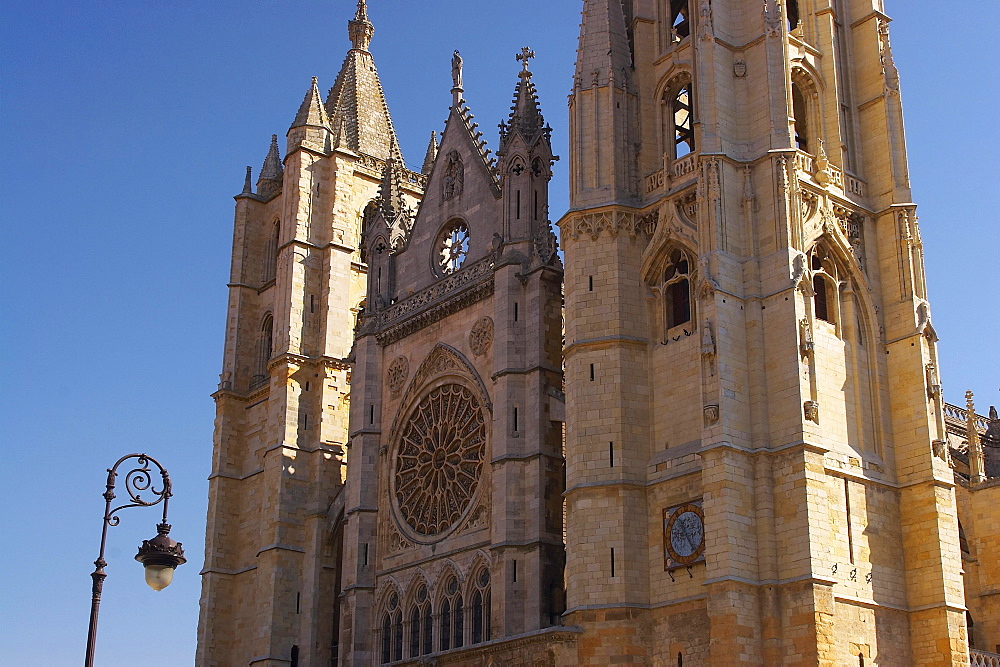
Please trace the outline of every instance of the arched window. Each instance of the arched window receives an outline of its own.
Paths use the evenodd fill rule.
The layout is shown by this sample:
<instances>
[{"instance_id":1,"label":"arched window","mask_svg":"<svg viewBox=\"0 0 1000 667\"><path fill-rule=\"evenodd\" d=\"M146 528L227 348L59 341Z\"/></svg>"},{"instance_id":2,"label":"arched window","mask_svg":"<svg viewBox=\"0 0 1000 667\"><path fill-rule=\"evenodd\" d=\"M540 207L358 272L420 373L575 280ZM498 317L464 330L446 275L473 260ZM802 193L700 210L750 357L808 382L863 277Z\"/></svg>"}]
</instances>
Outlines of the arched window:
<instances>
[{"instance_id":1,"label":"arched window","mask_svg":"<svg viewBox=\"0 0 1000 667\"><path fill-rule=\"evenodd\" d=\"M690 31L688 0L670 0L670 20L672 41L677 42L690 35Z\"/></svg>"},{"instance_id":2,"label":"arched window","mask_svg":"<svg viewBox=\"0 0 1000 667\"><path fill-rule=\"evenodd\" d=\"M253 389L267 383L268 375L267 365L273 354L273 316L268 312L263 318L258 336L254 374L251 378L250 384L250 388Z\"/></svg>"},{"instance_id":3,"label":"arched window","mask_svg":"<svg viewBox=\"0 0 1000 667\"><path fill-rule=\"evenodd\" d=\"M409 616L409 657L416 657L433 652L432 639L432 630L431 607L426 586L421 582L413 599L412 606Z\"/></svg>"},{"instance_id":4,"label":"arched window","mask_svg":"<svg viewBox=\"0 0 1000 667\"><path fill-rule=\"evenodd\" d=\"M695 143L692 120L692 106L691 83L687 82L678 88L672 97L671 106L673 129L674 159L678 159L695 151Z\"/></svg>"},{"instance_id":5,"label":"arched window","mask_svg":"<svg viewBox=\"0 0 1000 667\"><path fill-rule=\"evenodd\" d=\"M792 111L794 119L794 134L795 144L798 149L806 152L810 152L808 112L808 108L800 86L793 82L792 87Z\"/></svg>"},{"instance_id":6,"label":"arched window","mask_svg":"<svg viewBox=\"0 0 1000 667\"><path fill-rule=\"evenodd\" d=\"M451 574L444 587L444 597L441 603L441 611L439 617L440 650L448 650L452 648L458 648L464 646L464 608L462 596L457 578Z\"/></svg>"},{"instance_id":7,"label":"arched window","mask_svg":"<svg viewBox=\"0 0 1000 667\"><path fill-rule=\"evenodd\" d=\"M812 281L814 314L817 319L836 325L840 311L839 298L839 273L836 262L825 247L821 244L817 244L810 252L810 267L812 271Z\"/></svg>"},{"instance_id":8,"label":"arched window","mask_svg":"<svg viewBox=\"0 0 1000 667\"><path fill-rule=\"evenodd\" d=\"M490 627L491 622L490 599L490 573L487 567L483 567L474 578L474 589L471 595L472 625L472 637L471 642L475 644L491 640Z\"/></svg>"},{"instance_id":9,"label":"arched window","mask_svg":"<svg viewBox=\"0 0 1000 667\"><path fill-rule=\"evenodd\" d=\"M402 659L403 637L402 614L399 604L399 598L397 592L392 592L386 600L380 627L381 636L380 649L381 664L387 664L393 661Z\"/></svg>"},{"instance_id":10,"label":"arched window","mask_svg":"<svg viewBox=\"0 0 1000 667\"><path fill-rule=\"evenodd\" d=\"M666 331L692 320L690 291L691 281L691 262L685 251L675 248L668 254L668 261L663 273L663 280L661 288L664 308Z\"/></svg>"},{"instance_id":11,"label":"arched window","mask_svg":"<svg viewBox=\"0 0 1000 667\"><path fill-rule=\"evenodd\" d=\"M280 220L275 220L272 224L268 238L264 250L262 283L265 284L271 281L275 280L280 230Z\"/></svg>"}]
</instances>

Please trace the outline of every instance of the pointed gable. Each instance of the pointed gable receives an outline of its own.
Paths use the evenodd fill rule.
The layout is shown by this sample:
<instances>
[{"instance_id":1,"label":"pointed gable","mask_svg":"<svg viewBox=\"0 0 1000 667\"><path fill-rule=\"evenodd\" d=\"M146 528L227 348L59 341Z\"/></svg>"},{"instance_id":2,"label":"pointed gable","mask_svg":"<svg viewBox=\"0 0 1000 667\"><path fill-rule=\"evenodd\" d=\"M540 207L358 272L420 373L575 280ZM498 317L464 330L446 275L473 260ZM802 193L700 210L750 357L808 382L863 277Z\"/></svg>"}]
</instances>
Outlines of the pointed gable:
<instances>
[{"instance_id":1,"label":"pointed gable","mask_svg":"<svg viewBox=\"0 0 1000 667\"><path fill-rule=\"evenodd\" d=\"M494 234L502 233L502 213L501 190L494 163L482 134L465 100L460 99L450 112L436 155L430 168L425 192L405 245L397 255L397 275L404 276L408 288L419 290L444 276L439 266L436 245L448 226L460 221L468 228L468 247L463 266L471 265L483 259L492 252Z\"/></svg>"}]
</instances>

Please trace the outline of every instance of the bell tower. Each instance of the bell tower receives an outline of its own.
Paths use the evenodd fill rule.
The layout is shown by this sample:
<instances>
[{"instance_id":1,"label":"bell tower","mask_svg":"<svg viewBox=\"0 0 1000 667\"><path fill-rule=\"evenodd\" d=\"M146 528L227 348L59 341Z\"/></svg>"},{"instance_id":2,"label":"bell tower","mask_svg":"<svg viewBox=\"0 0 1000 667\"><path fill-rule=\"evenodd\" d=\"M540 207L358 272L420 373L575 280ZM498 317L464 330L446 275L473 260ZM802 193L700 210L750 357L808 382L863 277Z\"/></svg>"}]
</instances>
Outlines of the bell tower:
<instances>
[{"instance_id":1,"label":"bell tower","mask_svg":"<svg viewBox=\"0 0 1000 667\"><path fill-rule=\"evenodd\" d=\"M314 76L288 132L283 160L276 140L274 136L254 192L249 169L243 191L237 196L223 372L215 398L217 406L197 658L197 665L326 666L337 656L344 483L351 374L350 356L356 319L365 298L367 267L361 254L362 212L378 194L384 172L394 164L399 205L414 206L422 196L425 176L405 169L369 45L375 29L361 0L347 29L352 45L325 102Z\"/></svg>"},{"instance_id":2,"label":"bell tower","mask_svg":"<svg viewBox=\"0 0 1000 667\"><path fill-rule=\"evenodd\" d=\"M580 661L597 665L623 656L629 664L968 664L953 475L948 466L934 327L926 294L919 227L908 181L899 84L882 0L585 0L569 113L571 208L559 222L565 251L566 492L567 624L583 627Z\"/></svg>"}]
</instances>

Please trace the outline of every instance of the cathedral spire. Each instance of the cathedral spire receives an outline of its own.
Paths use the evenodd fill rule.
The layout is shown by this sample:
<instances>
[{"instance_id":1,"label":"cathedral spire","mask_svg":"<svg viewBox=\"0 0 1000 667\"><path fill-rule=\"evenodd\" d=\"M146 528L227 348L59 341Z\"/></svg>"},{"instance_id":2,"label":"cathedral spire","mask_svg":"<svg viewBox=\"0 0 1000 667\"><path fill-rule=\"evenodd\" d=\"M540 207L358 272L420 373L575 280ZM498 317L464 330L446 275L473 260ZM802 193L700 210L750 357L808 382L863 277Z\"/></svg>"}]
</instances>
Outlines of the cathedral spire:
<instances>
[{"instance_id":1,"label":"cathedral spire","mask_svg":"<svg viewBox=\"0 0 1000 667\"><path fill-rule=\"evenodd\" d=\"M348 31L349 37L353 45L353 49L367 52L374 32L374 27L368 18L366 0L358 0L358 6L355 18L348 23Z\"/></svg>"},{"instance_id":2,"label":"cathedral spire","mask_svg":"<svg viewBox=\"0 0 1000 667\"><path fill-rule=\"evenodd\" d=\"M426 175L429 175L433 167L434 162L437 156L438 149L437 136L436 131L432 131L422 167L421 172Z\"/></svg>"},{"instance_id":3,"label":"cathedral spire","mask_svg":"<svg viewBox=\"0 0 1000 667\"><path fill-rule=\"evenodd\" d=\"M306 126L313 126L329 128L330 124L327 112L323 104L320 92L318 86L318 79L314 75L309 89L306 94L294 120L291 128Z\"/></svg>"},{"instance_id":4,"label":"cathedral spire","mask_svg":"<svg viewBox=\"0 0 1000 667\"><path fill-rule=\"evenodd\" d=\"M348 52L334 85L329 91L326 101L326 109L338 148L384 160L392 156L403 162L384 94L372 55L368 50L374 28L368 17L366 0L359 0L355 17L348 24L352 48Z\"/></svg>"}]
</instances>

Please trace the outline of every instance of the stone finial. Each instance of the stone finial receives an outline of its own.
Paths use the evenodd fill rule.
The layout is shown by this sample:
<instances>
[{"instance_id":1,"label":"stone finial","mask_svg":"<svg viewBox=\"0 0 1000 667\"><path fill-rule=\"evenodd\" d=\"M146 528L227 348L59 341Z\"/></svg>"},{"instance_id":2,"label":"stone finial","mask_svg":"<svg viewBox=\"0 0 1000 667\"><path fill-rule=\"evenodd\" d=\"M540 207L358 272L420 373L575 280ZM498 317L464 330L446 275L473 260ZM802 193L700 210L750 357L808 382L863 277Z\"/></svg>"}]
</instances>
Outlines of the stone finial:
<instances>
[{"instance_id":1,"label":"stone finial","mask_svg":"<svg viewBox=\"0 0 1000 667\"><path fill-rule=\"evenodd\" d=\"M354 49L362 51L368 51L371 40L374 33L374 27L368 18L366 0L358 0L358 6L355 18L348 23L348 33Z\"/></svg>"},{"instance_id":2,"label":"stone finial","mask_svg":"<svg viewBox=\"0 0 1000 667\"><path fill-rule=\"evenodd\" d=\"M986 478L983 451L977 427L973 393L970 389L965 394L967 404L966 413L966 428L968 444L970 475L970 483L975 484L982 483Z\"/></svg>"},{"instance_id":3,"label":"stone finial","mask_svg":"<svg viewBox=\"0 0 1000 667\"><path fill-rule=\"evenodd\" d=\"M454 50L451 62L451 70L453 82L453 87L451 91L453 96L453 101L452 106L458 108L462 101L462 93L464 92L463 83L463 70L464 62L458 50Z\"/></svg>"},{"instance_id":4,"label":"stone finial","mask_svg":"<svg viewBox=\"0 0 1000 667\"><path fill-rule=\"evenodd\" d=\"M506 123L501 123L501 152L514 131L520 132L526 141L531 141L539 131L545 128L545 122L541 112L537 97L537 92L532 79L532 74L528 68L530 59L535 57L535 53L528 47L523 47L515 57L524 66L518 75L518 80L512 101L510 117Z\"/></svg>"}]
</instances>

